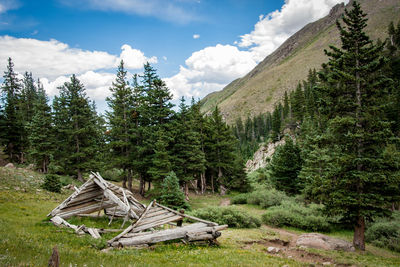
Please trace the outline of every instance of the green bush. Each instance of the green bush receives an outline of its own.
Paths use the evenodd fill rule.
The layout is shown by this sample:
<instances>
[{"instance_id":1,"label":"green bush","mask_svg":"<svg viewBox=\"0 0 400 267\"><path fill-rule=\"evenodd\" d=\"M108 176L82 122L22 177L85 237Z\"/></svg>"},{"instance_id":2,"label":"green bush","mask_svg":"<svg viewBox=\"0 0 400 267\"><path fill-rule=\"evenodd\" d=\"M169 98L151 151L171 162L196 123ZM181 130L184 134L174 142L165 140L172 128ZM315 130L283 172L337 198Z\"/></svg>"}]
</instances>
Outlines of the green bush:
<instances>
[{"instance_id":1,"label":"green bush","mask_svg":"<svg viewBox=\"0 0 400 267\"><path fill-rule=\"evenodd\" d=\"M263 223L277 227L288 226L299 228L304 230L313 231L321 231L326 232L331 230L331 224L329 220L322 212L323 205L313 204L306 206L301 203L293 201L286 201L281 202L281 205L272 207L268 209L268 210L262 217Z\"/></svg>"},{"instance_id":2,"label":"green bush","mask_svg":"<svg viewBox=\"0 0 400 267\"><path fill-rule=\"evenodd\" d=\"M247 204L247 199L249 194L245 193L241 193L243 194L239 194L235 196L231 199L232 204Z\"/></svg>"},{"instance_id":3,"label":"green bush","mask_svg":"<svg viewBox=\"0 0 400 267\"><path fill-rule=\"evenodd\" d=\"M365 235L366 241L376 246L389 249L395 251L400 252L400 211L394 214L393 218L383 218L370 225L367 229Z\"/></svg>"},{"instance_id":4,"label":"green bush","mask_svg":"<svg viewBox=\"0 0 400 267\"><path fill-rule=\"evenodd\" d=\"M288 200L290 198L283 192L279 191L275 189L265 189L261 190L258 190L248 194L247 203L261 206L263 208L267 208L280 205L284 200Z\"/></svg>"},{"instance_id":5,"label":"green bush","mask_svg":"<svg viewBox=\"0 0 400 267\"><path fill-rule=\"evenodd\" d=\"M45 177L44 183L42 184L42 188L48 191L53 192L60 193L62 185L60 181L60 177L58 175L52 174L47 174Z\"/></svg>"},{"instance_id":6,"label":"green bush","mask_svg":"<svg viewBox=\"0 0 400 267\"><path fill-rule=\"evenodd\" d=\"M107 180L112 181L118 182L122 181L123 175L124 175L123 170L114 168L112 169L108 169L102 172L102 177Z\"/></svg>"},{"instance_id":7,"label":"green bush","mask_svg":"<svg viewBox=\"0 0 400 267\"><path fill-rule=\"evenodd\" d=\"M193 216L201 218L207 220L215 222L221 225L226 224L230 227L239 228L253 228L258 227L262 224L259 219L252 216L245 212L239 210L233 207L207 207L209 208L200 209L193 212L192 213Z\"/></svg>"},{"instance_id":8,"label":"green bush","mask_svg":"<svg viewBox=\"0 0 400 267\"><path fill-rule=\"evenodd\" d=\"M180 190L179 185L179 181L175 173L172 170L165 178L162 184L160 200L161 203L172 208L177 210L180 209L185 209L190 210L190 205L185 201L185 197L184 193Z\"/></svg>"}]
</instances>

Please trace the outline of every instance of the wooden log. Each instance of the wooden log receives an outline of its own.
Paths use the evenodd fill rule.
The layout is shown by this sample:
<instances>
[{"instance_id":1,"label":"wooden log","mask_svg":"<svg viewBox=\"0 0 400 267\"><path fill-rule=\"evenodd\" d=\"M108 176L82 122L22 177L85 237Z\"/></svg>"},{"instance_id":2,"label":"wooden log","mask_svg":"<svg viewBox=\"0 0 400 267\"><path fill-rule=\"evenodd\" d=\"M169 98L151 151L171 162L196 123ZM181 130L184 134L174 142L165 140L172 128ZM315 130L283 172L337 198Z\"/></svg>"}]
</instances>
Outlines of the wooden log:
<instances>
[{"instance_id":1,"label":"wooden log","mask_svg":"<svg viewBox=\"0 0 400 267\"><path fill-rule=\"evenodd\" d=\"M120 234L108 241L109 244L113 243L116 239L117 240L127 233L131 231L142 219L155 203L155 200L154 200L147 206L145 210L141 216L136 222L136 223L128 227Z\"/></svg>"},{"instance_id":2,"label":"wooden log","mask_svg":"<svg viewBox=\"0 0 400 267\"><path fill-rule=\"evenodd\" d=\"M92 178L87 181L76 191L72 194L59 205L54 209L46 216L49 216L47 217L56 215L59 211L60 210L66 206L69 202L70 201L76 197L81 191L91 184L93 184L93 178Z\"/></svg>"},{"instance_id":3,"label":"wooden log","mask_svg":"<svg viewBox=\"0 0 400 267\"><path fill-rule=\"evenodd\" d=\"M139 226L131 230L131 232L137 232L145 230L159 226L166 224L170 222L178 221L179 220L183 217L176 215L175 216L167 218L168 219L152 222L154 223L150 223L143 225Z\"/></svg>"},{"instance_id":4,"label":"wooden log","mask_svg":"<svg viewBox=\"0 0 400 267\"><path fill-rule=\"evenodd\" d=\"M100 203L96 203L96 204L78 209L72 210L67 212L59 213L58 216L59 216L66 219L76 215L77 214L84 214L84 213L88 214L99 210L100 206ZM103 206L104 207L110 208L115 206L114 202L106 205L104 203Z\"/></svg>"},{"instance_id":5,"label":"wooden log","mask_svg":"<svg viewBox=\"0 0 400 267\"><path fill-rule=\"evenodd\" d=\"M149 218L157 216L164 214L168 214L172 212L164 210L160 210L152 213L148 213L146 216L146 219Z\"/></svg>"},{"instance_id":6,"label":"wooden log","mask_svg":"<svg viewBox=\"0 0 400 267\"><path fill-rule=\"evenodd\" d=\"M96 228L87 228L88 232L93 238L97 239L101 237Z\"/></svg>"},{"instance_id":7,"label":"wooden log","mask_svg":"<svg viewBox=\"0 0 400 267\"><path fill-rule=\"evenodd\" d=\"M192 231L196 229L202 229L209 228L206 224L202 223L203 224L190 225L182 227L160 231L154 232L155 233L146 234L138 233L142 235L133 236L125 238L125 236L117 241L110 244L113 246L133 246L145 244L151 244L160 242L165 241L185 238L188 232Z\"/></svg>"},{"instance_id":8,"label":"wooden log","mask_svg":"<svg viewBox=\"0 0 400 267\"><path fill-rule=\"evenodd\" d=\"M158 221L161 221L169 218L172 217L176 216L176 214L171 212L167 212L169 213L162 214L154 217L147 218L147 217L142 220L137 226L139 226L151 223ZM182 216L181 218L183 218Z\"/></svg>"},{"instance_id":9,"label":"wooden log","mask_svg":"<svg viewBox=\"0 0 400 267\"><path fill-rule=\"evenodd\" d=\"M52 221L55 225L60 226L64 225L75 230L78 228L77 226L69 223L59 216L56 216L50 219L50 221Z\"/></svg>"},{"instance_id":10,"label":"wooden log","mask_svg":"<svg viewBox=\"0 0 400 267\"><path fill-rule=\"evenodd\" d=\"M179 212L164 206L157 203L155 204L160 207L175 213L180 215L181 216L186 217L186 218L201 222L205 223L209 225L217 225L219 224L209 221L205 220L192 216L185 214Z\"/></svg>"}]
</instances>

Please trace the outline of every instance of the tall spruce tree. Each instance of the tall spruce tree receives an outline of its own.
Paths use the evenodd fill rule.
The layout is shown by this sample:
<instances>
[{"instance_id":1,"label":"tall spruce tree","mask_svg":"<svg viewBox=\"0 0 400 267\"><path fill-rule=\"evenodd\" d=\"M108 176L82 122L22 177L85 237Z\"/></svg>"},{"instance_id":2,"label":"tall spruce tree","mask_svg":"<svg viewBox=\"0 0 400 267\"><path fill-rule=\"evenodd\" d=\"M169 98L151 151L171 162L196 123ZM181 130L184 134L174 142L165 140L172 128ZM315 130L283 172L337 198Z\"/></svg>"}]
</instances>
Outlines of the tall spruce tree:
<instances>
[{"instance_id":1,"label":"tall spruce tree","mask_svg":"<svg viewBox=\"0 0 400 267\"><path fill-rule=\"evenodd\" d=\"M23 124L19 106L21 90L21 86L20 81L17 77L17 75L14 71L14 65L11 58L8 58L8 62L7 69L4 73L4 80L1 88L4 95L4 118L4 122L3 129L1 129L3 133L3 141L6 148L6 151L11 161L17 161L21 162L22 145L23 129Z\"/></svg>"},{"instance_id":2,"label":"tall spruce tree","mask_svg":"<svg viewBox=\"0 0 400 267\"><path fill-rule=\"evenodd\" d=\"M217 176L217 181L219 185L220 189L220 194L224 195L226 191L227 186L230 181L229 172L233 167L233 163L235 160L235 148L236 144L232 132L228 126L223 119L218 106L216 106L210 118L210 135L208 141L208 164L212 171L212 184L214 184L214 179L215 173Z\"/></svg>"},{"instance_id":3,"label":"tall spruce tree","mask_svg":"<svg viewBox=\"0 0 400 267\"><path fill-rule=\"evenodd\" d=\"M387 102L387 92L391 85L390 80L383 77L381 71L385 61L381 55L382 46L374 45L364 31L367 21L366 14L362 11L358 2L354 0L352 10L346 10L343 19L344 26L338 22L337 26L340 32L342 45L340 49L331 45L331 50L326 52L329 58L329 62L321 73L321 77L325 85L321 92L327 105L320 105L320 111L324 113L327 120L327 128L320 139L319 150L327 153L320 163L323 167L320 173L308 173L319 178L317 185L321 187L319 198L325 205L330 214L338 214L354 225L354 234L353 243L356 248L365 250L364 230L366 220L372 220L375 216L387 215L389 211L387 205L399 196L398 187L400 180L397 166L389 166L396 154L393 150L391 144L393 135L390 130L390 125L385 116L384 108Z\"/></svg>"},{"instance_id":4,"label":"tall spruce tree","mask_svg":"<svg viewBox=\"0 0 400 267\"><path fill-rule=\"evenodd\" d=\"M33 103L33 117L30 122L27 126L29 142L29 154L31 159L35 162L37 167L44 173L48 173L48 166L50 162L50 157L54 149L54 134L52 124L51 108L48 104L48 99L43 87L38 80L37 93L36 99Z\"/></svg>"},{"instance_id":5,"label":"tall spruce tree","mask_svg":"<svg viewBox=\"0 0 400 267\"><path fill-rule=\"evenodd\" d=\"M292 195L300 193L300 192L303 187L303 185L298 176L302 166L301 151L298 145L293 142L292 138L287 137L284 144L278 147L275 152L268 167L270 173L271 179L274 183L277 189L285 192Z\"/></svg>"},{"instance_id":6,"label":"tall spruce tree","mask_svg":"<svg viewBox=\"0 0 400 267\"><path fill-rule=\"evenodd\" d=\"M127 188L126 184L128 181L128 187L132 192L132 176L131 155L133 147L131 141L132 129L134 128L133 107L133 94L132 89L129 85L126 77L127 73L124 67L124 63L122 59L118 67L116 80L112 84L110 88L112 95L106 99L106 101L110 109L106 114L109 128L108 137L108 145L111 151L110 156L110 161L112 166L124 170L123 188Z\"/></svg>"},{"instance_id":7,"label":"tall spruce tree","mask_svg":"<svg viewBox=\"0 0 400 267\"><path fill-rule=\"evenodd\" d=\"M94 105L91 102L86 95L84 86L80 82L75 75L72 75L69 82L65 82L64 85L59 88L60 92L59 96L54 98L53 105L57 145L56 154L58 164L62 166L65 172L72 174L75 173L78 180L83 181L83 176L82 172L87 171L91 168L97 149L96 145L98 137L95 135L98 133L96 129L98 120Z\"/></svg>"}]
</instances>

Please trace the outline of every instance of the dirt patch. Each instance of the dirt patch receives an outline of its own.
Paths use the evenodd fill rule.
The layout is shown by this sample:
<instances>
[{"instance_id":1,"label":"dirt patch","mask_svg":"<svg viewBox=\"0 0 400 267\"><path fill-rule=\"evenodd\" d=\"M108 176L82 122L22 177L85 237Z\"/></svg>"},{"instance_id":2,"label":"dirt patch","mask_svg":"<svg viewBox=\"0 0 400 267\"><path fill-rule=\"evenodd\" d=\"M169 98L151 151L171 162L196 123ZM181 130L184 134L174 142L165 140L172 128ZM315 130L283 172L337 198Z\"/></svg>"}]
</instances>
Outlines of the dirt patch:
<instances>
[{"instance_id":1,"label":"dirt patch","mask_svg":"<svg viewBox=\"0 0 400 267\"><path fill-rule=\"evenodd\" d=\"M224 198L226 199L222 199L219 205L222 206L228 206L232 203L231 202L229 198Z\"/></svg>"},{"instance_id":2,"label":"dirt patch","mask_svg":"<svg viewBox=\"0 0 400 267\"><path fill-rule=\"evenodd\" d=\"M335 263L334 259L321 255L316 253L310 252L302 248L298 248L295 243L300 235L286 230L275 228L267 227L267 229L274 232L278 234L279 238L275 238L271 239L264 238L260 240L244 241L243 244L242 249L246 249L251 250L255 244L263 247L262 250L271 255L279 257L292 259L300 262L313 264L317 266L341 266L343 267L352 265L346 265Z\"/></svg>"}]
</instances>

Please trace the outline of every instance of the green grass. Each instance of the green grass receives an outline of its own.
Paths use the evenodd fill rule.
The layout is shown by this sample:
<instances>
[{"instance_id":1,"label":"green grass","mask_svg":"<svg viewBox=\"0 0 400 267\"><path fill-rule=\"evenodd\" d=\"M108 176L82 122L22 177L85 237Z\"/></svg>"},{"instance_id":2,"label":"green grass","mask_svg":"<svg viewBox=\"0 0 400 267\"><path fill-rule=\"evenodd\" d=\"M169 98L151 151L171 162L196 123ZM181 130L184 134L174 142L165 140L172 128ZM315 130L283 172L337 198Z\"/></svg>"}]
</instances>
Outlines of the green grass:
<instances>
[{"instance_id":1,"label":"green grass","mask_svg":"<svg viewBox=\"0 0 400 267\"><path fill-rule=\"evenodd\" d=\"M0 168L0 266L46 266L54 246L58 247L61 262L61 266L191 266L282 266L286 264L292 267L297 266L309 266L309 263L297 262L293 259L284 258L268 254L265 245L257 244L259 240L276 238L280 235L265 226L253 229L228 229L222 232L222 236L218 240L221 245L212 247L205 245L185 245L181 243L159 244L146 249L139 250L130 248L112 250L107 252L102 252L101 248L105 247L106 241L116 234L111 233L103 236L99 241L88 235L78 236L70 229L56 227L49 222L46 215L72 192L67 190L59 194L41 190L39 186L43 177L36 173L20 169L14 170ZM368 251L364 253L349 253L316 251L347 264L354 264L358 266L400 266L400 254L368 246ZM216 195L197 196L191 195L191 204L194 209L203 208L209 206L218 206L223 198ZM94 227L104 227L108 224L106 219L75 218L68 220L76 224L83 224ZM260 217L265 211L254 205L236 205L237 209L241 209L252 215ZM112 228L119 228L121 221L117 220L113 222ZM351 238L351 232L337 233Z\"/></svg>"}]
</instances>

